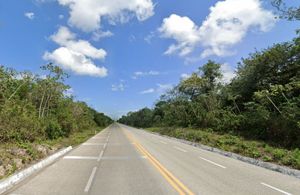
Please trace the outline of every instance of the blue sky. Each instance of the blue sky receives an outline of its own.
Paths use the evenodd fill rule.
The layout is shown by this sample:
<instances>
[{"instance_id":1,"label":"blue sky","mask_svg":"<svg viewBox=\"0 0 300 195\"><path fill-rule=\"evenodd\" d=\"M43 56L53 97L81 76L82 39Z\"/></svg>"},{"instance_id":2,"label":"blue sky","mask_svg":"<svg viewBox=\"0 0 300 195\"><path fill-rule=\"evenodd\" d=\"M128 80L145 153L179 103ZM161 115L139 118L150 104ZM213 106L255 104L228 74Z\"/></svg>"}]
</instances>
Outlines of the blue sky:
<instances>
[{"instance_id":1,"label":"blue sky","mask_svg":"<svg viewBox=\"0 0 300 195\"><path fill-rule=\"evenodd\" d=\"M183 76L187 76L194 71L208 60L212 59L224 65L222 70L228 80L234 75L234 69L238 61L257 49L265 48L275 43L291 40L295 35L295 29L299 26L299 22L292 22L276 20L273 10L268 1L250 0L201 1L197 0L184 1L180 0L167 1L149 0L38 0L10 0L0 2L0 41L1 45L0 64L22 71L29 70L39 74L44 74L38 69L42 65L51 61L65 69L71 76L67 81L76 99L85 101L97 110L115 117L146 106L151 107L163 92L180 81Z\"/></svg>"}]
</instances>

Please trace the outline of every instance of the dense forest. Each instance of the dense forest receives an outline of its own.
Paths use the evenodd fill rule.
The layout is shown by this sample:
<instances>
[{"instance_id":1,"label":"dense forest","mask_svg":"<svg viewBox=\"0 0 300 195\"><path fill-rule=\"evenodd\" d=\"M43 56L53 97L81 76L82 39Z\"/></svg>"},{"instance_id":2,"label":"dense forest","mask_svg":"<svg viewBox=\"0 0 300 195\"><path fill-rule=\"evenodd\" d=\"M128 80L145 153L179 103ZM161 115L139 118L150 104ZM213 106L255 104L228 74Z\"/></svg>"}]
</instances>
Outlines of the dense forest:
<instances>
[{"instance_id":1,"label":"dense forest","mask_svg":"<svg viewBox=\"0 0 300 195\"><path fill-rule=\"evenodd\" d=\"M261 51L256 51L240 61L237 66L236 75L229 83L224 83L222 80L221 64L217 63L213 61L209 61L192 74L189 78L181 80L173 89L169 91L160 98L152 109L144 108L136 112L131 112L119 119L119 122L137 127L180 127L207 128L219 133L231 133L248 138L270 142L288 148L296 148L300 146L300 38L296 37L294 40L274 45Z\"/></svg>"},{"instance_id":2,"label":"dense forest","mask_svg":"<svg viewBox=\"0 0 300 195\"><path fill-rule=\"evenodd\" d=\"M67 137L73 133L89 130L98 126L103 127L113 122L109 117L91 108L84 102L75 101L71 95L67 93L70 87L63 83L68 76L57 66L49 64L42 67L42 70L48 74L44 76L36 75L29 72L21 72L0 66L0 143L19 142L32 142L37 140L50 139L56 139L62 137Z\"/></svg>"}]
</instances>

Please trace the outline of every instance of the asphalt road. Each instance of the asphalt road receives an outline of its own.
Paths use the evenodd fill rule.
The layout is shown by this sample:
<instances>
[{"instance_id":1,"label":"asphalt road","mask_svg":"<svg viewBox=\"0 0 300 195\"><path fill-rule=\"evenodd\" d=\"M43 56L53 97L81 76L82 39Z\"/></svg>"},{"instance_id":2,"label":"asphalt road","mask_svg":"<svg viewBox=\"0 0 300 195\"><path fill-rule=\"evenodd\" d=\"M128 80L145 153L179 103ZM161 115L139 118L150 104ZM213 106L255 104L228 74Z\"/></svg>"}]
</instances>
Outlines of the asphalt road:
<instances>
[{"instance_id":1,"label":"asphalt road","mask_svg":"<svg viewBox=\"0 0 300 195\"><path fill-rule=\"evenodd\" d=\"M278 194L300 194L300 180L293 177L288 176L259 167L210 152L173 140L130 127L115 123L76 148L54 163L20 184L7 194L29 195L60 194L68 195L81 194L157 194L253 194L257 195Z\"/></svg>"}]
</instances>

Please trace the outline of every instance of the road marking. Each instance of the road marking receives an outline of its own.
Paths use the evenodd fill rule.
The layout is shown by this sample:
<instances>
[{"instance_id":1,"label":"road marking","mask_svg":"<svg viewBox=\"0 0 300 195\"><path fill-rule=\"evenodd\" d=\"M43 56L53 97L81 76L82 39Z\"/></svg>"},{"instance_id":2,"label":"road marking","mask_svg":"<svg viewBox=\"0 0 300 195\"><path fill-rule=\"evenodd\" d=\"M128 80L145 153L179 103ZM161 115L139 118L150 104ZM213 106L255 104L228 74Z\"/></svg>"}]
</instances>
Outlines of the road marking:
<instances>
[{"instance_id":1,"label":"road marking","mask_svg":"<svg viewBox=\"0 0 300 195\"><path fill-rule=\"evenodd\" d=\"M94 167L88 181L86 187L85 186L84 192L88 192L93 181L97 168L98 167Z\"/></svg>"},{"instance_id":2,"label":"road marking","mask_svg":"<svg viewBox=\"0 0 300 195\"><path fill-rule=\"evenodd\" d=\"M102 150L99 155L98 160L97 158L98 163L101 159L103 155L104 151L105 150Z\"/></svg>"},{"instance_id":3,"label":"road marking","mask_svg":"<svg viewBox=\"0 0 300 195\"><path fill-rule=\"evenodd\" d=\"M148 157L146 156L139 156L135 157L131 156L132 157L128 156L104 156L106 157L102 157L101 160L123 160L138 159L145 159Z\"/></svg>"},{"instance_id":4,"label":"road marking","mask_svg":"<svg viewBox=\"0 0 300 195\"><path fill-rule=\"evenodd\" d=\"M160 173L168 182L180 195L188 194L189 195L194 195L194 193L190 190L181 182L170 172L157 160L138 142L130 135L126 133L126 135L131 141L135 142L135 146L143 155L147 156L147 158L150 162Z\"/></svg>"},{"instance_id":5,"label":"road marking","mask_svg":"<svg viewBox=\"0 0 300 195\"><path fill-rule=\"evenodd\" d=\"M163 141L159 141L162 142L160 143L167 144L167 143Z\"/></svg>"},{"instance_id":6,"label":"road marking","mask_svg":"<svg viewBox=\"0 0 300 195\"><path fill-rule=\"evenodd\" d=\"M97 157L89 156L66 156L62 159L66 159L81 160L97 160Z\"/></svg>"},{"instance_id":7,"label":"road marking","mask_svg":"<svg viewBox=\"0 0 300 195\"><path fill-rule=\"evenodd\" d=\"M182 152L185 152L186 154L187 151L179 147L175 146L173 146L174 148Z\"/></svg>"},{"instance_id":8,"label":"road marking","mask_svg":"<svg viewBox=\"0 0 300 195\"><path fill-rule=\"evenodd\" d=\"M286 195L291 195L293 194L284 191L275 187L268 184L262 182L261 184L272 189L282 193Z\"/></svg>"},{"instance_id":9,"label":"road marking","mask_svg":"<svg viewBox=\"0 0 300 195\"><path fill-rule=\"evenodd\" d=\"M103 150L105 150L107 146L107 143L105 143L103 147Z\"/></svg>"},{"instance_id":10,"label":"road marking","mask_svg":"<svg viewBox=\"0 0 300 195\"><path fill-rule=\"evenodd\" d=\"M224 166L214 162L205 158L201 157L198 157L201 159L212 164L222 168L225 169L227 168Z\"/></svg>"},{"instance_id":11,"label":"road marking","mask_svg":"<svg viewBox=\"0 0 300 195\"><path fill-rule=\"evenodd\" d=\"M84 143L81 145L86 146L98 146L106 144L104 143Z\"/></svg>"}]
</instances>

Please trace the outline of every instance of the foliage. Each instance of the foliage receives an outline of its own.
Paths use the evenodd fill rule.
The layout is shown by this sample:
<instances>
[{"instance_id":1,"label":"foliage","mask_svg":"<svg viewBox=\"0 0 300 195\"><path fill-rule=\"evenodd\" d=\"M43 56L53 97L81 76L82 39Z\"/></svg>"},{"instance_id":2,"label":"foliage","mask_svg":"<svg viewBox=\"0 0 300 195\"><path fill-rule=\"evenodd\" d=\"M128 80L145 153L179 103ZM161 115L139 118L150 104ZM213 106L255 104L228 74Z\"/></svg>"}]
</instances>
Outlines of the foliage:
<instances>
[{"instance_id":1,"label":"foliage","mask_svg":"<svg viewBox=\"0 0 300 195\"><path fill-rule=\"evenodd\" d=\"M125 116L118 120L122 123L126 123L125 122L129 125L139 127L151 127L147 125L150 125L152 121L152 112L151 110L147 108L143 108L137 112L129 112L127 116Z\"/></svg>"},{"instance_id":2,"label":"foliage","mask_svg":"<svg viewBox=\"0 0 300 195\"><path fill-rule=\"evenodd\" d=\"M296 7L292 6L288 7L285 2L284 0L272 0L272 4L278 11L281 18L284 18L290 20L300 20L300 7Z\"/></svg>"},{"instance_id":3,"label":"foliage","mask_svg":"<svg viewBox=\"0 0 300 195\"><path fill-rule=\"evenodd\" d=\"M235 153L269 162L273 162L282 165L289 166L293 168L300 169L300 150L298 149L290 150L271 146L262 141L247 140L240 136L229 133L220 134L210 129L202 129L180 128L158 127L152 128L147 128L147 130L165 135L200 143L209 146L222 149L226 151Z\"/></svg>"},{"instance_id":4,"label":"foliage","mask_svg":"<svg viewBox=\"0 0 300 195\"><path fill-rule=\"evenodd\" d=\"M71 97L66 95L66 91L70 88L63 83L68 76L59 67L49 64L42 67L42 70L48 72L46 76L42 77L38 75L34 75L28 72L18 72L0 65L0 140L2 143L7 142L27 142L25 141L33 142L38 139L56 139L60 137L67 137L72 133L86 130L100 126L106 126L113 121L102 113L99 113L82 102L77 102Z\"/></svg>"}]
</instances>

